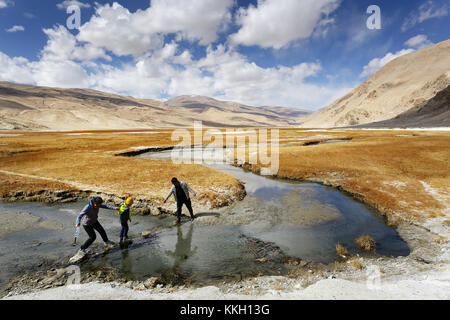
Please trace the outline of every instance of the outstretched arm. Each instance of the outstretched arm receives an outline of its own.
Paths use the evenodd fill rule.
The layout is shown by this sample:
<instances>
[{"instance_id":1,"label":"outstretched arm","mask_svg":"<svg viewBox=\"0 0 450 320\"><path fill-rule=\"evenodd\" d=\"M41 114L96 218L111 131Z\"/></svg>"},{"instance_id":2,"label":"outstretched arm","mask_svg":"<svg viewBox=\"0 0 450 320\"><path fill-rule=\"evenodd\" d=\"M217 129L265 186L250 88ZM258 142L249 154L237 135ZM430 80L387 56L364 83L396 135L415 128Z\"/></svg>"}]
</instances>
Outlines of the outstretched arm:
<instances>
[{"instance_id":1,"label":"outstretched arm","mask_svg":"<svg viewBox=\"0 0 450 320\"><path fill-rule=\"evenodd\" d=\"M119 209L118 207L114 207L109 205L103 204L101 204L100 207L105 209L114 210L119 210Z\"/></svg>"},{"instance_id":2,"label":"outstretched arm","mask_svg":"<svg viewBox=\"0 0 450 320\"><path fill-rule=\"evenodd\" d=\"M82 210L77 217L76 222L76 226L77 228L80 224L81 220L82 219L85 214L86 216L87 211L89 207L89 205L86 205Z\"/></svg>"},{"instance_id":3,"label":"outstretched arm","mask_svg":"<svg viewBox=\"0 0 450 320\"><path fill-rule=\"evenodd\" d=\"M170 196L171 196L174 191L174 187L172 185L172 187L167 195L164 200L164 204Z\"/></svg>"}]
</instances>

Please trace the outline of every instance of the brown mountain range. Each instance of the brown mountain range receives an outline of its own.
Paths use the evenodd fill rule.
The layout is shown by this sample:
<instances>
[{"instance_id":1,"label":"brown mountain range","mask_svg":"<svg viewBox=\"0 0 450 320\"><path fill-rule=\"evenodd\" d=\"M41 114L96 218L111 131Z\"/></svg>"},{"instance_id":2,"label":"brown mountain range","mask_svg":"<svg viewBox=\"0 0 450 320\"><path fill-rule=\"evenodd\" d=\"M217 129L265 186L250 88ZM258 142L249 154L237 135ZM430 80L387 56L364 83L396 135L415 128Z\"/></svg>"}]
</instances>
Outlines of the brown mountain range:
<instances>
[{"instance_id":1,"label":"brown mountain range","mask_svg":"<svg viewBox=\"0 0 450 320\"><path fill-rule=\"evenodd\" d=\"M302 125L304 127L318 128L333 127L341 127L357 125L363 125L375 122L379 124L370 126L449 126L448 111L450 107L448 100L448 88L450 84L450 39L438 44L397 58L387 64L358 87L326 108L321 109L308 117ZM393 119L387 122L379 123L378 122Z\"/></svg>"},{"instance_id":2,"label":"brown mountain range","mask_svg":"<svg viewBox=\"0 0 450 320\"><path fill-rule=\"evenodd\" d=\"M39 130L84 130L107 129L141 129L179 127L193 127L193 120L202 120L204 126L217 127L280 127L297 126L312 112L295 108L267 107L253 107L231 102L221 101L206 97L198 96L182 96L163 102L155 100L133 98L87 89L66 89L43 87L0 82L0 129Z\"/></svg>"}]
</instances>

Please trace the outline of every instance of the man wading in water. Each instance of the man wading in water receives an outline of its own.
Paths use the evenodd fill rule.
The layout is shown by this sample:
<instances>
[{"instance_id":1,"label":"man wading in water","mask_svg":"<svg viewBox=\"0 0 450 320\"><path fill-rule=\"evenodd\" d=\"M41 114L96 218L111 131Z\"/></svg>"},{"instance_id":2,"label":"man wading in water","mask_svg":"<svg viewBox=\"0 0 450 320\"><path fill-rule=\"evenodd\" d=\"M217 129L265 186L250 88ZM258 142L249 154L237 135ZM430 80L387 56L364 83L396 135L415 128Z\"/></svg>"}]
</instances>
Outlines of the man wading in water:
<instances>
[{"instance_id":1,"label":"man wading in water","mask_svg":"<svg viewBox=\"0 0 450 320\"><path fill-rule=\"evenodd\" d=\"M100 197L94 197L83 209L78 216L76 220L76 227L80 226L81 219L86 215L86 219L83 226L89 237L89 238L81 247L79 251L80 254L86 254L86 249L95 241L96 237L95 231L99 232L104 242L105 246L112 244L115 242L109 241L105 231L101 225L98 220L98 213L100 208L103 208L113 210L119 210L119 208L103 204L103 199Z\"/></svg>"},{"instance_id":2,"label":"man wading in water","mask_svg":"<svg viewBox=\"0 0 450 320\"><path fill-rule=\"evenodd\" d=\"M174 177L171 181L173 185L169 192L165 198L164 203L166 203L167 199L173 194L175 199L177 203L177 224L179 224L181 220L182 205L185 204L189 211L192 220L194 220L194 216L189 195L189 191L194 195L194 199L196 199L196 192L190 188L188 184L182 181L178 181L178 179Z\"/></svg>"}]
</instances>

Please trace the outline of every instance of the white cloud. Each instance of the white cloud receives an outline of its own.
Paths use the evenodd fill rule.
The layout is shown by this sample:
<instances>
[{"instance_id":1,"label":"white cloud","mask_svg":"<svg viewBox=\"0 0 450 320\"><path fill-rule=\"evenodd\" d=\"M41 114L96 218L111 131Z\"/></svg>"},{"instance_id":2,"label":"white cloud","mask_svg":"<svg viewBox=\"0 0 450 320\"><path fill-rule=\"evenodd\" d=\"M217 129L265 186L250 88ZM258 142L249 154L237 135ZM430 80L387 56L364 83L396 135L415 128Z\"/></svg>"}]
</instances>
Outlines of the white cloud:
<instances>
[{"instance_id":1,"label":"white cloud","mask_svg":"<svg viewBox=\"0 0 450 320\"><path fill-rule=\"evenodd\" d=\"M37 17L33 14L28 12L24 12L24 16L29 19L33 19Z\"/></svg>"},{"instance_id":2,"label":"white cloud","mask_svg":"<svg viewBox=\"0 0 450 320\"><path fill-rule=\"evenodd\" d=\"M91 6L90 4L81 2L76 0L66 0L61 3L59 3L56 5L58 9L63 10L65 10L69 7L73 5L77 6L81 8L90 8Z\"/></svg>"},{"instance_id":3,"label":"white cloud","mask_svg":"<svg viewBox=\"0 0 450 320\"><path fill-rule=\"evenodd\" d=\"M405 43L408 47L414 48L419 50L430 46L434 44L434 43L429 40L426 35L420 34L418 35L413 37L407 40Z\"/></svg>"},{"instance_id":4,"label":"white cloud","mask_svg":"<svg viewBox=\"0 0 450 320\"><path fill-rule=\"evenodd\" d=\"M234 0L191 0L181 6L179 0L153 0L150 7L144 11L138 11L133 17L132 26L142 33L161 33L166 34L173 33L177 33L183 38L192 41L199 40L200 45L207 45L217 40L218 33L225 30L231 21L231 16L230 9L234 4Z\"/></svg>"},{"instance_id":5,"label":"white cloud","mask_svg":"<svg viewBox=\"0 0 450 320\"><path fill-rule=\"evenodd\" d=\"M425 21L429 19L443 17L448 15L448 10L447 5L443 5L438 8L432 0L428 0L419 7L417 12L415 11L410 14L404 21L401 30L405 31L411 28L417 24Z\"/></svg>"},{"instance_id":6,"label":"white cloud","mask_svg":"<svg viewBox=\"0 0 450 320\"><path fill-rule=\"evenodd\" d=\"M14 4L14 2L9 0L0 0L0 9L1 9L5 8Z\"/></svg>"},{"instance_id":7,"label":"white cloud","mask_svg":"<svg viewBox=\"0 0 450 320\"><path fill-rule=\"evenodd\" d=\"M369 76L376 72L389 62L401 56L412 52L416 50L409 48L411 49L403 49L395 53L390 53L392 52L387 53L384 57L380 58L375 58L370 61L367 65L363 67L363 71L360 75L360 77L364 77Z\"/></svg>"},{"instance_id":8,"label":"white cloud","mask_svg":"<svg viewBox=\"0 0 450 320\"><path fill-rule=\"evenodd\" d=\"M107 4L103 6L97 7L95 15L86 23L80 27L77 37L78 40L90 43L95 46L104 48L111 51L118 56L131 55L141 55L162 45L162 38L158 35L138 32L132 25L133 14L126 8L117 3L111 5Z\"/></svg>"},{"instance_id":9,"label":"white cloud","mask_svg":"<svg viewBox=\"0 0 450 320\"><path fill-rule=\"evenodd\" d=\"M19 25L14 25L14 26L8 29L6 29L6 32L12 33L21 31L25 31L25 28L23 26Z\"/></svg>"},{"instance_id":10,"label":"white cloud","mask_svg":"<svg viewBox=\"0 0 450 320\"><path fill-rule=\"evenodd\" d=\"M322 27L334 21L328 17L332 12L338 8L340 4L340 0L306 0L302 1L294 0L286 0L282 1L274 0L259 0L257 7L251 5L246 9L242 8L238 10L236 18L237 24L241 26L238 32L230 36L230 40L235 44L240 44L248 46L256 45L265 48L274 47L272 48L279 49L289 44L293 41L310 37L316 27Z\"/></svg>"},{"instance_id":11,"label":"white cloud","mask_svg":"<svg viewBox=\"0 0 450 320\"><path fill-rule=\"evenodd\" d=\"M244 56L220 44L216 49L208 46L205 58L193 62L189 52L184 51L182 55L189 56L188 63L182 66L176 65L181 55L175 55L174 44L168 44L150 57L142 58L121 68L105 66L91 78L91 85L97 89L108 91L124 93L139 97L145 97L160 98L167 95L171 97L188 94L212 96L218 99L235 101L251 105L274 105L320 107L328 104L352 88L332 87L307 83L306 79L317 75L322 70L319 62L301 63L291 67L282 66L270 68L263 68L251 62Z\"/></svg>"},{"instance_id":12,"label":"white cloud","mask_svg":"<svg viewBox=\"0 0 450 320\"><path fill-rule=\"evenodd\" d=\"M30 66L33 74L34 82L38 85L71 88L83 88L88 87L88 75L81 65L73 61L68 60L64 61L40 60L41 61L31 63Z\"/></svg>"},{"instance_id":13,"label":"white cloud","mask_svg":"<svg viewBox=\"0 0 450 320\"><path fill-rule=\"evenodd\" d=\"M71 60L76 60L87 61L102 58L111 62L111 57L107 55L104 49L96 47L89 43L82 45L78 43L75 37L63 26L57 26L52 29L43 29L43 32L49 37L46 45L41 52L42 58L44 60L62 61Z\"/></svg>"},{"instance_id":14,"label":"white cloud","mask_svg":"<svg viewBox=\"0 0 450 320\"><path fill-rule=\"evenodd\" d=\"M182 7L177 0L152 0L150 8L132 13L126 8L115 2L111 5L107 4L97 7L95 15L79 29L78 40L88 42L97 47L102 47L120 56L127 55L140 56L163 46L163 36L169 34L178 34L177 40L184 39L191 41L199 41L201 45L206 45L217 40L218 34L225 29L231 18L229 10L233 4L233 0L218 1L214 0L192 0Z\"/></svg>"},{"instance_id":15,"label":"white cloud","mask_svg":"<svg viewBox=\"0 0 450 320\"><path fill-rule=\"evenodd\" d=\"M0 73L0 80L5 81L12 81L20 83L34 83L34 78L33 80L32 72L29 67L29 61L25 58L21 57L17 57L11 58L4 53L0 52L0 70L3 70Z\"/></svg>"}]
</instances>

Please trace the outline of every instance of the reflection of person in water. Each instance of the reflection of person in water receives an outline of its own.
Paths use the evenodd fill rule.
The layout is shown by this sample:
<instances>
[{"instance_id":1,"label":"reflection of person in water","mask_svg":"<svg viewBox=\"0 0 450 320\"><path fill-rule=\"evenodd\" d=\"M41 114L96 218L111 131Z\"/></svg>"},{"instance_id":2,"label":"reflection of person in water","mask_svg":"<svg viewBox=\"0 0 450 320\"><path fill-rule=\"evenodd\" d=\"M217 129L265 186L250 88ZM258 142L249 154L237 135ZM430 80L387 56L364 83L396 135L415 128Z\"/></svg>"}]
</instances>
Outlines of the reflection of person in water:
<instances>
[{"instance_id":1,"label":"reflection of person in water","mask_svg":"<svg viewBox=\"0 0 450 320\"><path fill-rule=\"evenodd\" d=\"M129 251L127 250L122 250L121 252L122 256L121 263L121 268L122 274L126 276L128 278L126 279L135 280L135 277L133 273L133 263L132 259L129 254Z\"/></svg>"},{"instance_id":2,"label":"reflection of person in water","mask_svg":"<svg viewBox=\"0 0 450 320\"><path fill-rule=\"evenodd\" d=\"M175 259L173 269L177 269L182 262L186 260L191 256L195 254L197 247L194 248L194 250L191 250L191 246L193 229L192 223L189 227L189 230L185 238L183 240L183 236L181 226L177 225L177 241L175 251L171 252L172 251L166 251L167 255L172 257Z\"/></svg>"}]
</instances>

